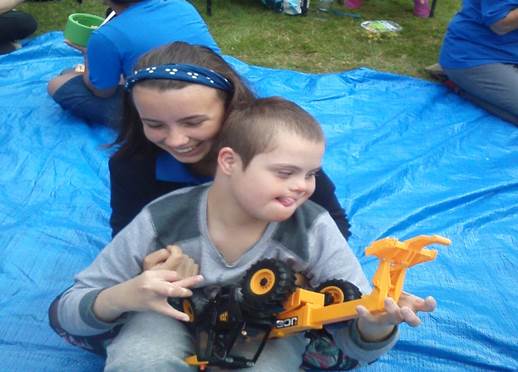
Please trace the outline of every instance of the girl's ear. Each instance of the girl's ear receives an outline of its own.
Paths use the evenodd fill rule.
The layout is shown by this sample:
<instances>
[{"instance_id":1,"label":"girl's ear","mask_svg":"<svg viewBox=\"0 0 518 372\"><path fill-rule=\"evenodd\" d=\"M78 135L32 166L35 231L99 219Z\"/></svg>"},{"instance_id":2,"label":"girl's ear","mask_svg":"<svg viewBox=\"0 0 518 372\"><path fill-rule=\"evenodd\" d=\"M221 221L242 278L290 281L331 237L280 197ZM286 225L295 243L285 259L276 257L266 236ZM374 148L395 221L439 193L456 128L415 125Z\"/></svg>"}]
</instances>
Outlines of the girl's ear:
<instances>
[{"instance_id":1,"label":"girl's ear","mask_svg":"<svg viewBox=\"0 0 518 372\"><path fill-rule=\"evenodd\" d=\"M218 166L221 171L228 176L231 175L236 166L239 162L239 154L235 153L233 149L229 147L224 147L219 150L218 157Z\"/></svg>"}]
</instances>

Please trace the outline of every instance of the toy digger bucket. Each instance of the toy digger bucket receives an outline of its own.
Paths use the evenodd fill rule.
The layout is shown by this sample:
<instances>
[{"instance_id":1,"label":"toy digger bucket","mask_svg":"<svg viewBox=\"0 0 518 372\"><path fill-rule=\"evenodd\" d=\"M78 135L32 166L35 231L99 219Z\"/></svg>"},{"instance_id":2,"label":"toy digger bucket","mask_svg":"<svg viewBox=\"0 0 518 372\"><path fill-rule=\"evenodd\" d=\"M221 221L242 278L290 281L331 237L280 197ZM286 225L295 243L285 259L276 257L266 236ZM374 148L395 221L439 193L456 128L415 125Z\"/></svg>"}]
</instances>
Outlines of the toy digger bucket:
<instances>
[{"instance_id":1,"label":"toy digger bucket","mask_svg":"<svg viewBox=\"0 0 518 372\"><path fill-rule=\"evenodd\" d=\"M394 238L387 238L379 240L371 244L365 251L366 255L377 256L380 261L380 265L373 278L373 284L376 292L372 299L376 299L374 307L382 309L383 305L381 301L388 296L393 298L397 302L402 291L406 269L415 265L433 260L437 254L437 250L427 249L425 247L432 244L436 244L447 245L452 244L450 240L441 236L435 235L429 236L425 235L421 235L402 242Z\"/></svg>"},{"instance_id":2,"label":"toy digger bucket","mask_svg":"<svg viewBox=\"0 0 518 372\"><path fill-rule=\"evenodd\" d=\"M421 235L402 242L394 238L387 238L376 241L369 246L365 251L366 255L376 256L380 259L388 260L395 264L401 265L408 268L417 264L433 260L437 256L437 251L423 248L432 244L451 245L450 240L441 236L435 235L429 236L425 235Z\"/></svg>"}]
</instances>

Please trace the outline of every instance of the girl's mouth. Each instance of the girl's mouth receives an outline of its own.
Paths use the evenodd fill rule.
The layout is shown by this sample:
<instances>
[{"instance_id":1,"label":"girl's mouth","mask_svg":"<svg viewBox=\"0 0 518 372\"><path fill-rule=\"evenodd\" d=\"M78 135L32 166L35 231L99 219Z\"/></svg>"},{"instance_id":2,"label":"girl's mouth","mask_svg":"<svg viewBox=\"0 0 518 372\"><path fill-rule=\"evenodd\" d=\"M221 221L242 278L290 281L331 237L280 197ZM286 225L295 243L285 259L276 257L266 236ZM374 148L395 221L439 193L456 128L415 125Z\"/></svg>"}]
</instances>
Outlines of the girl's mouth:
<instances>
[{"instance_id":1,"label":"girl's mouth","mask_svg":"<svg viewBox=\"0 0 518 372\"><path fill-rule=\"evenodd\" d=\"M181 155L183 155L195 152L198 149L201 142L194 145L181 147L182 148L175 148L173 151L178 154Z\"/></svg>"},{"instance_id":2,"label":"girl's mouth","mask_svg":"<svg viewBox=\"0 0 518 372\"><path fill-rule=\"evenodd\" d=\"M188 152L192 151L194 147L190 146L192 147L187 147L179 149L176 149L175 152L182 154L188 153Z\"/></svg>"}]
</instances>

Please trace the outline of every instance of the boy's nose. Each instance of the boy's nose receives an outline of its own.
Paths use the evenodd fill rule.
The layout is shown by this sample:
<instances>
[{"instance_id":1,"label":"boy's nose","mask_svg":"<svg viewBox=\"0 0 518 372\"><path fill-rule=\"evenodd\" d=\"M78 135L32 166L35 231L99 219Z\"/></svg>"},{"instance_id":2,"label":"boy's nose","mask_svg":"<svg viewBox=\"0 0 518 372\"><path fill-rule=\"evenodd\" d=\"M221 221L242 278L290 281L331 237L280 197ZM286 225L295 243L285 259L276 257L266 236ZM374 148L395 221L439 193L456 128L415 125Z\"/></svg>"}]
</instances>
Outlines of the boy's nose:
<instances>
[{"instance_id":1,"label":"boy's nose","mask_svg":"<svg viewBox=\"0 0 518 372\"><path fill-rule=\"evenodd\" d=\"M307 179L304 178L306 177L297 177L295 178L294 178L292 183L291 186L292 191L300 192L304 192L308 189L309 185L309 183Z\"/></svg>"}]
</instances>

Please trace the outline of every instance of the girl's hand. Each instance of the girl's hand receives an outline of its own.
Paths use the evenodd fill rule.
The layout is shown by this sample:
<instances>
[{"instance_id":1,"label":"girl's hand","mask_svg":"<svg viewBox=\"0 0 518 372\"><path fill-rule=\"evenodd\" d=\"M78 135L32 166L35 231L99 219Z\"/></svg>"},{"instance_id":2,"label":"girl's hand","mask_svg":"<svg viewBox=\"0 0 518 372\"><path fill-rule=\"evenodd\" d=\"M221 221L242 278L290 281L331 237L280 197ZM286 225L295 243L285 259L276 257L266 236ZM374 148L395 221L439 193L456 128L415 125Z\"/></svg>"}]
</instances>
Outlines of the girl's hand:
<instances>
[{"instance_id":1,"label":"girl's hand","mask_svg":"<svg viewBox=\"0 0 518 372\"><path fill-rule=\"evenodd\" d=\"M176 271L180 279L196 275L199 273L199 266L195 263L193 259L183 253L179 247L175 245L168 245L167 247L153 252L145 257L143 264L143 270L172 270Z\"/></svg>"},{"instance_id":2,"label":"girl's hand","mask_svg":"<svg viewBox=\"0 0 518 372\"><path fill-rule=\"evenodd\" d=\"M365 307L361 305L357 307L358 317L358 328L363 338L367 341L380 341L387 337L393 330L395 326L401 323L406 323L413 327L419 326L421 322L416 313L419 311L430 312L434 311L437 302L431 297L427 297L424 301L422 298L406 293L402 293L397 305L392 298L386 298L384 304L385 312L378 314L371 314Z\"/></svg>"},{"instance_id":3,"label":"girl's hand","mask_svg":"<svg viewBox=\"0 0 518 372\"><path fill-rule=\"evenodd\" d=\"M177 272L169 270L149 270L142 273L134 278L110 288L101 291L97 297L93 307L94 312L98 318L107 322L113 321L126 312L133 311L152 311L184 321L188 321L190 316L173 308L166 300L170 297L188 297L192 295L191 288L200 283L204 278L200 275L190 276L182 279Z\"/></svg>"}]
</instances>

